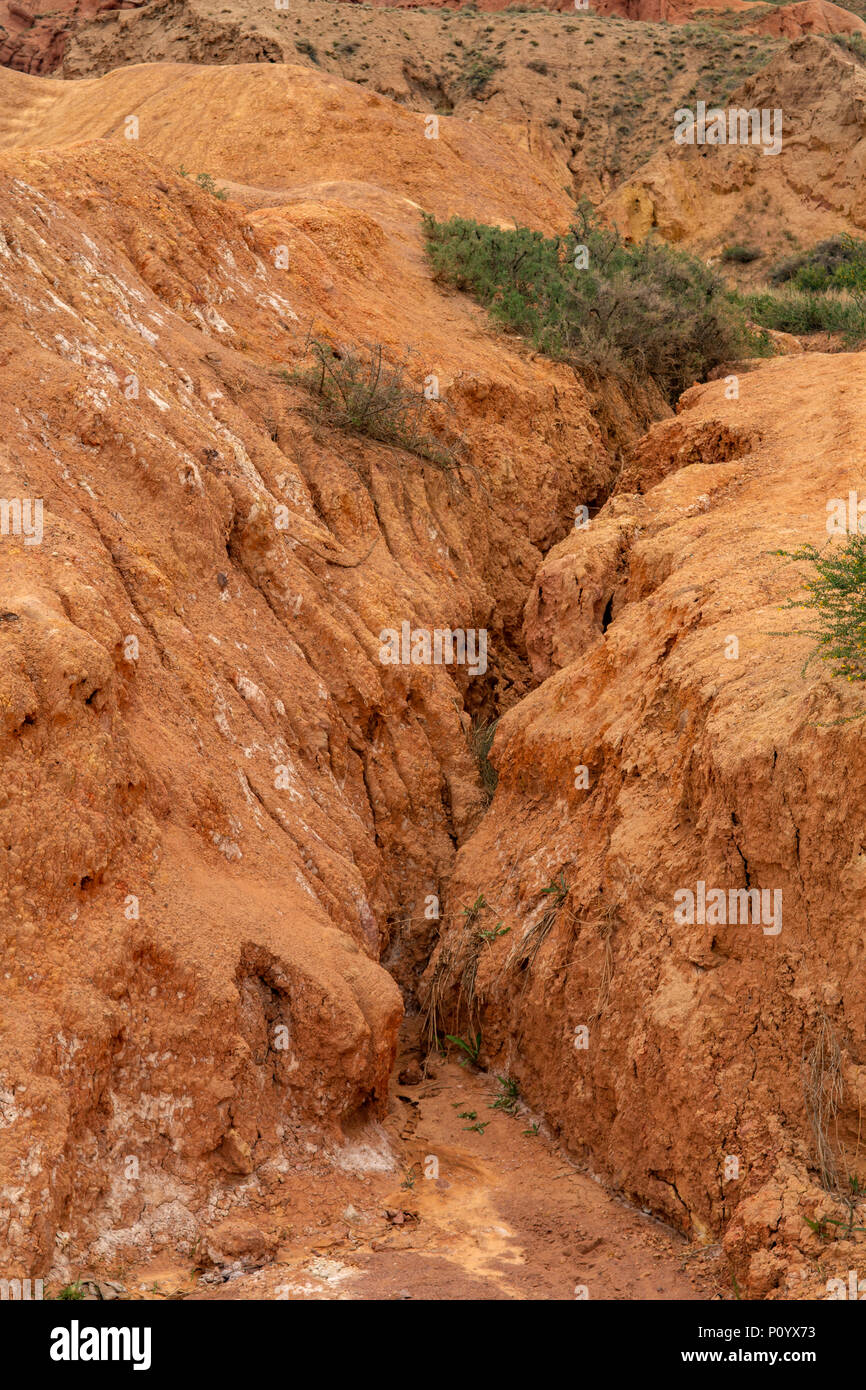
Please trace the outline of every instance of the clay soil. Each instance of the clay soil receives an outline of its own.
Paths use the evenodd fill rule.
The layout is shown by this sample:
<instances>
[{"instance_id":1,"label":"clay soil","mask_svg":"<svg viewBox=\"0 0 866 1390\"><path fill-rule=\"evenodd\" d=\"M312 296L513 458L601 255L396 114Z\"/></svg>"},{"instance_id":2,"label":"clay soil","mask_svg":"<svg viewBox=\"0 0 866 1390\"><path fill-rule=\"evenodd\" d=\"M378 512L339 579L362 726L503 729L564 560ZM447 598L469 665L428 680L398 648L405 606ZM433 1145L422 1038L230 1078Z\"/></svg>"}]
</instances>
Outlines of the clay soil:
<instances>
[{"instance_id":1,"label":"clay soil","mask_svg":"<svg viewBox=\"0 0 866 1390\"><path fill-rule=\"evenodd\" d=\"M826 503L862 486L866 354L777 334L777 356L728 363L669 405L653 384L576 370L498 328L473 300L431 275L420 213L566 234L578 192L635 239L651 231L716 263L731 238L753 237L769 257L866 225L864 75L857 53L814 32L859 33L858 23L811 1L777 24L739 8L711 26L670 24L680 13L424 12L298 0L287 13L207 0L156 0L125 12L66 11L60 44L0 71L0 494L45 499L45 544L0 536L0 1268L140 1300L550 1300L809 1299L858 1261L865 1185L863 733L856 692L805 662L809 641L778 615L799 584L777 552L825 541ZM464 450L449 466L335 422L305 376L311 341L338 354L370 342L441 392L430 427ZM668 112L706 80L706 98L784 107L794 136L776 161L752 149L683 150L669 140ZM702 881L785 892L783 933L673 918L673 890ZM381 630L402 624L488 633L491 660L477 681L463 668L382 661ZM833 1183L818 1151L806 1056L830 1057ZM495 719L496 795L485 794L476 734Z\"/></svg>"},{"instance_id":2,"label":"clay soil","mask_svg":"<svg viewBox=\"0 0 866 1390\"><path fill-rule=\"evenodd\" d=\"M377 1136L367 1132L341 1170L311 1161L287 1179L287 1201L258 1214L253 1207L234 1228L235 1249L247 1252L237 1260L225 1255L219 1269L185 1266L166 1258L115 1271L132 1299L449 1300L692 1300L733 1296L720 1246L691 1243L675 1230L613 1194L561 1150L542 1119L519 1102L511 1114L491 1107L503 1090L497 1079L467 1064L434 1058L426 1075L402 1085L397 1077L418 1061L409 1028L392 1077L389 1112ZM256 1270L256 1251L267 1248L268 1264Z\"/></svg>"}]
</instances>

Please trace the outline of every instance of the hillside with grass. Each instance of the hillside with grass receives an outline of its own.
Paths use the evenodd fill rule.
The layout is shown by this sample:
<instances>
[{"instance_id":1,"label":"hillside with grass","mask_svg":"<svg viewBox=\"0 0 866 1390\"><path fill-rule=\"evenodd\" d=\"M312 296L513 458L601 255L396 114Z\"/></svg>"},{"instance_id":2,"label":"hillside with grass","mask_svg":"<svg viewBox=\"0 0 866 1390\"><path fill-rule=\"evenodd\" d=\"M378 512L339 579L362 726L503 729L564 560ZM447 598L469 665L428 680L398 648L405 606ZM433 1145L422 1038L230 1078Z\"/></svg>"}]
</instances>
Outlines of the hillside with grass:
<instances>
[{"instance_id":1,"label":"hillside with grass","mask_svg":"<svg viewBox=\"0 0 866 1390\"><path fill-rule=\"evenodd\" d=\"M700 96L719 103L786 45L778 39L724 30L702 20L682 26L654 25L572 9L562 13L517 6L502 11L388 9L329 0L293 0L290 11L263 11L250 0L153 0L152 4L77 28L61 66L65 77L91 77L126 64L164 60L211 63L298 62L344 78L422 112L485 122L550 166L573 193L598 198L640 167L666 138L675 109Z\"/></svg>"}]
</instances>

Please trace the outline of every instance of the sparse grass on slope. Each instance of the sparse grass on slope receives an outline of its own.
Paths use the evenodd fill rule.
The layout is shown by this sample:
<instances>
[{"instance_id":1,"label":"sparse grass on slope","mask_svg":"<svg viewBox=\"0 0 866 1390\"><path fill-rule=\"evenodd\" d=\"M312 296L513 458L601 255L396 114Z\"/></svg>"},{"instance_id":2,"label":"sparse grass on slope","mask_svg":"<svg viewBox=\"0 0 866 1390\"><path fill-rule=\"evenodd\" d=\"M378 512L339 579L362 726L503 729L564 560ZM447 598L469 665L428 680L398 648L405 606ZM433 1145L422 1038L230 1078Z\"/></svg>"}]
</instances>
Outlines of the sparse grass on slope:
<instances>
[{"instance_id":1,"label":"sparse grass on slope","mask_svg":"<svg viewBox=\"0 0 866 1390\"><path fill-rule=\"evenodd\" d=\"M498 780L498 774L489 757L492 748L498 720L486 720L482 718L474 721L469 736L469 743L476 760L487 804L492 799Z\"/></svg>"},{"instance_id":2,"label":"sparse grass on slope","mask_svg":"<svg viewBox=\"0 0 866 1390\"><path fill-rule=\"evenodd\" d=\"M406 374L407 359L389 363L381 345L335 347L311 337L306 344L308 364L286 375L288 379L304 387L315 401L314 411L318 418L331 426L404 449L447 471L457 466L462 448L462 439L443 440L423 428L431 407L423 391L416 388Z\"/></svg>"},{"instance_id":3,"label":"sparse grass on slope","mask_svg":"<svg viewBox=\"0 0 866 1390\"><path fill-rule=\"evenodd\" d=\"M783 260L770 270L769 281L776 288L745 295L742 301L754 321L765 327L803 335L819 332L842 335L846 345L853 348L866 340L866 241L846 235L823 240L809 251Z\"/></svg>"},{"instance_id":4,"label":"sparse grass on slope","mask_svg":"<svg viewBox=\"0 0 866 1390\"><path fill-rule=\"evenodd\" d=\"M638 246L626 246L615 231L600 227L589 204L583 203L578 209L570 236L549 238L525 228L505 230L458 218L443 223L426 214L424 220L428 254L437 279L472 294L501 326L520 334L548 356L639 381L652 379L670 400L722 362L769 351L765 341L748 331L745 316L714 271L694 257L649 240Z\"/></svg>"},{"instance_id":5,"label":"sparse grass on slope","mask_svg":"<svg viewBox=\"0 0 866 1390\"><path fill-rule=\"evenodd\" d=\"M866 62L866 37L858 34L843 35L839 34L831 36L833 41L847 53L861 63ZM861 14L860 18L866 18L866 14ZM866 10L865 3L863 9Z\"/></svg>"},{"instance_id":6,"label":"sparse grass on slope","mask_svg":"<svg viewBox=\"0 0 866 1390\"><path fill-rule=\"evenodd\" d=\"M212 175L206 172L201 172L195 176L195 181L199 187L221 201L226 201L228 196L226 189L218 188ZM180 166L177 171L180 176L186 179L191 177L190 171Z\"/></svg>"},{"instance_id":7,"label":"sparse grass on slope","mask_svg":"<svg viewBox=\"0 0 866 1390\"><path fill-rule=\"evenodd\" d=\"M482 112L493 121L523 128L528 117L545 132L544 142L573 177L575 188L585 188L598 198L635 171L663 144L673 139L673 112L700 97L710 105L724 104L729 94L785 47L786 41L726 30L721 22L683 26L636 22L586 11L508 10L496 12L380 8L321 0L293 0L286 11L247 0L187 0L155 30L147 10L128 12L117 25L88 20L74 28L64 59L64 75L77 78L108 72L127 64L168 60L216 64L279 61L310 66L363 85L420 112L476 119Z\"/></svg>"}]
</instances>

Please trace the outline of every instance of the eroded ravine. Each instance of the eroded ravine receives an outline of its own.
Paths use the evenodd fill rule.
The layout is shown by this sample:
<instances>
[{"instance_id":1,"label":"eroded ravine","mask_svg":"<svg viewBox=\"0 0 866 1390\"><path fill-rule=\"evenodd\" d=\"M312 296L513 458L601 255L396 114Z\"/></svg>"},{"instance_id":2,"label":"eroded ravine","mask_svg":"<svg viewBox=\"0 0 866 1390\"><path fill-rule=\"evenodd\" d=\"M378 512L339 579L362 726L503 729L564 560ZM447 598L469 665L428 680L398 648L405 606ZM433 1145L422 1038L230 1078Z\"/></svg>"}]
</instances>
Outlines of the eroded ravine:
<instances>
[{"instance_id":1,"label":"eroded ravine","mask_svg":"<svg viewBox=\"0 0 866 1390\"><path fill-rule=\"evenodd\" d=\"M0 275L6 358L23 364L0 383L11 442L3 457L5 495L42 498L45 546L3 537L3 706L4 956L0 1222L11 1268L64 1284L85 1272L117 1276L158 1251L192 1263L234 1217L269 1211L312 1147L338 1161L348 1133L383 1111L402 1007L381 956L410 991L432 945L425 900L444 893L456 846L477 823L484 802L467 736L470 714L506 709L531 682L519 648L524 594L547 547L567 530L577 502L604 496L615 466L587 393L571 372L500 338L470 301L436 288L425 265L417 204L401 191L406 182L437 210L522 205L537 224L567 215L567 200L532 173L525 157L480 131L456 129L464 151L443 147L430 164L412 163L424 128L409 115L329 78L230 70L280 109L287 92L319 114L341 101L353 130L379 119L397 165L370 191L356 181L292 194L253 213L221 202L120 141L4 153L0 179ZM469 440L472 468L454 477L395 450L327 426L289 375L309 327L337 342L376 335L397 358L412 340ZM382 663L380 632L402 625L488 630L490 663L476 695L466 670ZM123 104L160 90L160 73L146 68L117 74ZM461 190L456 171L477 144L487 191ZM75 88L81 123L105 117L100 95ZM208 89L225 74L192 69L185 78ZM43 102L57 96L17 76Z\"/></svg>"},{"instance_id":2,"label":"eroded ravine","mask_svg":"<svg viewBox=\"0 0 866 1390\"><path fill-rule=\"evenodd\" d=\"M87 1274L136 1292L303 1297L486 1290L491 1297L659 1297L712 1287L721 1239L720 1296L801 1297L823 1286L821 1221L838 1210L817 1179L799 1059L831 1036L842 1095L835 1141L859 1192L866 1178L860 1144L863 946L857 934L866 864L855 701L822 673L803 677L804 642L780 640L778 612L794 585L772 552L823 538L827 498L847 497L866 443L862 356L818 354L737 366L736 377L693 388L632 455L610 502L620 448L643 433L648 403L592 394L573 373L494 329L477 305L435 284L425 263L419 209L562 230L571 206L547 168L477 124L444 121L442 141L426 141L421 116L310 69L153 67L64 88L11 73L0 179L2 495L44 502L44 541L4 534L0 600L2 1047L0 1082L0 1228L7 1268L60 1285ZM411 341L469 444L471 466L453 475L327 420L297 377L308 331L335 345L374 338L396 359ZM476 1037L484 1075L437 1058L418 1085L392 1079L404 999L413 1029L434 978L442 981L436 1032ZM780 933L674 918L674 895L703 882L784 895ZM487 632L491 659L484 674L381 657L381 632L403 625ZM487 812L468 736L472 716L498 716L496 798ZM177 130L178 91L199 110L234 106L231 150L212 144L213 125ZM199 166L239 180L227 205L177 173L191 140ZM629 1209L569 1165L555 1143L634 1201ZM531 1112L489 1110L504 1076ZM140 149L116 133L129 110L143 111ZM593 502L591 527L573 530L575 507ZM846 1269L855 1242L836 1241L830 1253ZM14 148L28 120L42 148ZM426 1058L413 1031L402 1042L419 1064Z\"/></svg>"}]
</instances>

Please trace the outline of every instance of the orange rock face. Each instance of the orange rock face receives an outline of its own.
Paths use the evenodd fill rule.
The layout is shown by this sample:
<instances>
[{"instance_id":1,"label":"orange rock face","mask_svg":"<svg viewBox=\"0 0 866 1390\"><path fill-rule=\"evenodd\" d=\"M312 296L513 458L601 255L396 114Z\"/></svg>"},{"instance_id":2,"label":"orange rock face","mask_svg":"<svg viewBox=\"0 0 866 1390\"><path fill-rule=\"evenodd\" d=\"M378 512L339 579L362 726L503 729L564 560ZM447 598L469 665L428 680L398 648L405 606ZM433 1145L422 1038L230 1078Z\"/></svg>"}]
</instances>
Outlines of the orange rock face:
<instances>
[{"instance_id":1,"label":"orange rock face","mask_svg":"<svg viewBox=\"0 0 866 1390\"><path fill-rule=\"evenodd\" d=\"M845 1171L860 1173L859 1112L865 1087L861 934L850 926L862 919L861 791L844 775L858 757L862 725L844 722L863 702L817 669L801 672L811 639L779 635L805 621L779 608L799 588L798 572L772 552L826 539L827 502L857 486L866 359L804 354L687 391L676 419L656 425L636 452L616 494L589 525L554 547L539 569L526 610L526 642L542 685L501 720L492 755L500 774L493 812L458 854L443 941L427 976L450 1026L482 1032L486 1065L519 1078L520 1088L540 1099L560 1136L626 1192L705 1241L721 1237L746 1297L825 1296L814 1262L821 1245L805 1221L835 1210L817 1179L804 1066L824 1035L837 1039L842 1097L834 1143ZM500 922L509 932L481 945L459 913L481 893L490 907L477 926ZM729 891L765 891L770 910L758 923L731 910ZM700 895L724 888L726 912L700 913ZM850 1242L833 1253L854 1259Z\"/></svg>"},{"instance_id":2,"label":"orange rock face","mask_svg":"<svg viewBox=\"0 0 866 1390\"><path fill-rule=\"evenodd\" d=\"M481 790L466 734L470 716L514 701L530 682L520 634L524 586L581 501L603 496L615 467L574 374L506 343L466 299L435 288L423 261L418 198L437 209L565 217L566 205L517 152L480 131L449 128L431 152L421 117L308 70L146 70L64 89L9 72L3 79L21 94L59 100L65 115L42 111L74 140L87 120L138 110L143 138L3 154L0 170L0 320L3 326L2 585L2 853L3 995L0 1229L7 1259L25 1271L74 1257L103 1262L162 1247L188 1251L215 1210L264 1200L290 1160L375 1140L403 1005L391 973L410 984L432 943L425 903L443 892L456 846L481 813ZM334 343L379 340L395 358L411 343L417 379L437 377L442 420L467 436L465 465L451 474L405 453L316 424L309 395L286 379L310 330ZM219 200L145 153L161 125L152 102L173 104L171 81L193 84L200 103L227 78L259 111L270 90L298 135L276 158L263 146L259 211ZM382 664L381 631L411 627L486 630L489 664L474 682L465 668ZM361 180L358 110L382 123L375 185ZM304 140L322 155L314 185Z\"/></svg>"},{"instance_id":3,"label":"orange rock face","mask_svg":"<svg viewBox=\"0 0 866 1390\"><path fill-rule=\"evenodd\" d=\"M70 32L81 22L108 12L136 8L144 0L70 0L52 1L49 9L19 0L0 0L0 28L4 32L0 42L0 65L35 74L52 72L62 60Z\"/></svg>"},{"instance_id":4,"label":"orange rock face","mask_svg":"<svg viewBox=\"0 0 866 1390\"><path fill-rule=\"evenodd\" d=\"M424 9L446 9L459 10L462 6L463 0L431 0L430 5L425 5L419 0L370 0L373 8ZM537 0L528 9L545 9L556 12L566 12L578 8L573 0ZM476 8L489 14L506 9L511 0L478 0ZM348 4L358 4L361 0L343 0Z\"/></svg>"},{"instance_id":5,"label":"orange rock face","mask_svg":"<svg viewBox=\"0 0 866 1390\"><path fill-rule=\"evenodd\" d=\"M751 32L760 33L794 39L806 34L854 34L861 35L866 34L866 23L857 15L827 0L802 0L801 3L779 6L747 26Z\"/></svg>"}]
</instances>

